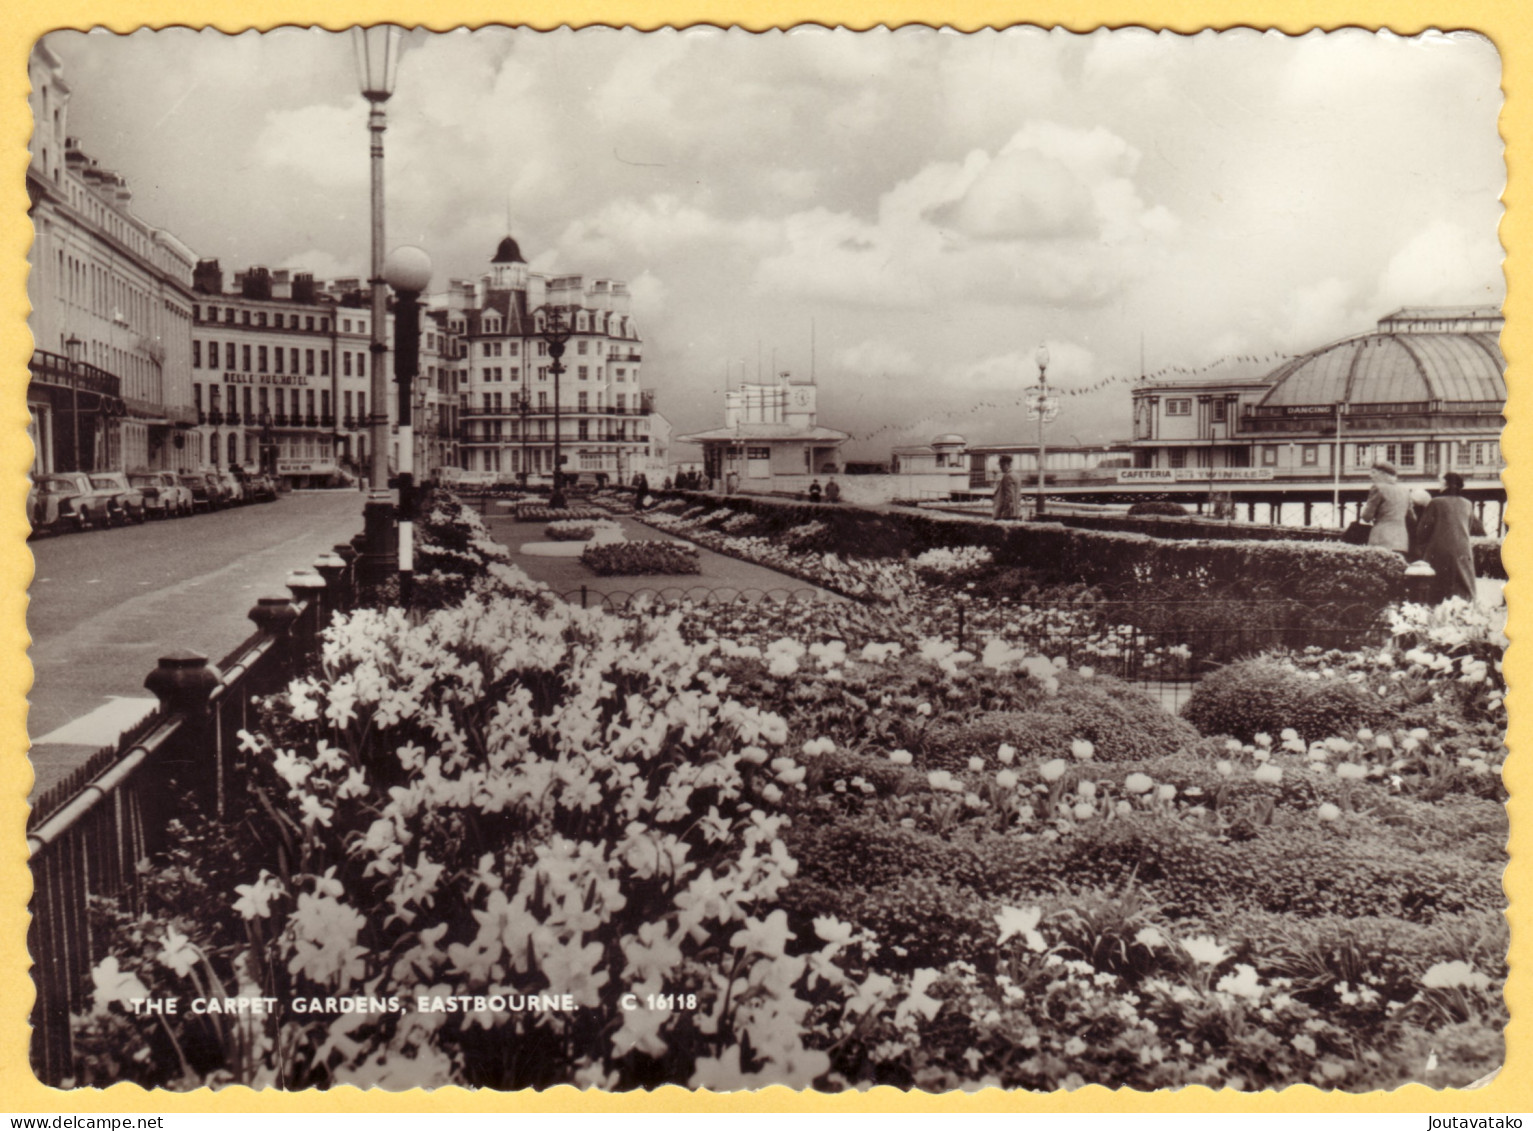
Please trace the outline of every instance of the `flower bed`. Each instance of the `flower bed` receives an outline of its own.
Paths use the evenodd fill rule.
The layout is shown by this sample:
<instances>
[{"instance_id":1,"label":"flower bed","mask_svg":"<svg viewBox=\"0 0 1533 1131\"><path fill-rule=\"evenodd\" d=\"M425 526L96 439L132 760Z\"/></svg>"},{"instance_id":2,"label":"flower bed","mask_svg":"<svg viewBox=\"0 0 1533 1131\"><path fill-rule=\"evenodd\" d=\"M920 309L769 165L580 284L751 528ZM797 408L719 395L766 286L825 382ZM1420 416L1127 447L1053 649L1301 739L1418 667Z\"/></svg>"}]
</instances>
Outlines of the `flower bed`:
<instances>
[{"instance_id":1,"label":"flower bed","mask_svg":"<svg viewBox=\"0 0 1533 1131\"><path fill-rule=\"evenodd\" d=\"M516 506L516 522L541 522L552 523L574 521L589 521L598 520L605 517L605 512L595 508L576 505L555 509L543 504L531 503L521 503Z\"/></svg>"},{"instance_id":2,"label":"flower bed","mask_svg":"<svg viewBox=\"0 0 1533 1131\"><path fill-rule=\"evenodd\" d=\"M628 575L674 575L697 574L701 572L699 551L694 547L671 542L650 541L626 542L619 542L588 545L578 560L600 576Z\"/></svg>"},{"instance_id":3,"label":"flower bed","mask_svg":"<svg viewBox=\"0 0 1533 1131\"><path fill-rule=\"evenodd\" d=\"M1387 721L1203 738L1112 677L1001 641L972 652L918 634L900 604L662 606L635 602L620 613L570 608L502 562L488 562L462 602L411 622L397 611L362 611L328 630L318 668L272 699L241 743L251 768L240 821L224 831L190 827L182 844L148 871L147 916L104 921L79 1083L437 1086L794 1087L1109 1087L1392 1088L1411 1080L1461 1087L1502 1063L1506 812L1492 789L1499 757L1486 743L1483 768L1454 765L1456 736L1409 722L1419 692L1466 727L1487 722L1491 689L1459 682L1476 669L1474 632L1407 609L1393 654L1408 676L1383 682ZM238 994L280 1002L277 1013L234 1021L130 1014L127 998ZM1307 653L1267 660L1317 682L1376 674L1377 657ZM362 998L368 1009L296 1012L291 1003ZM557 1007L528 1011L526 994L556 995Z\"/></svg>"}]
</instances>

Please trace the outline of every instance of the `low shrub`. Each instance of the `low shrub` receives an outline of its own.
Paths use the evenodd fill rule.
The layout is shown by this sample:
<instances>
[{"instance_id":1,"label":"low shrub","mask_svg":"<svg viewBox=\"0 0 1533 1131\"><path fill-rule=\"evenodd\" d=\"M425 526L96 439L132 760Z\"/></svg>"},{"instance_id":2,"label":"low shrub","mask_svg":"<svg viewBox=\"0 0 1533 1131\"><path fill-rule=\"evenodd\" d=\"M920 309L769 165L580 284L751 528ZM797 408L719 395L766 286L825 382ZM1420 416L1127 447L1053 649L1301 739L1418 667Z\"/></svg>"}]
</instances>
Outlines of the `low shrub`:
<instances>
[{"instance_id":1,"label":"low shrub","mask_svg":"<svg viewBox=\"0 0 1533 1131\"><path fill-rule=\"evenodd\" d=\"M1129 517L1148 516L1171 516L1182 517L1188 513L1185 507L1181 504L1166 500L1139 500L1130 506L1127 513Z\"/></svg>"},{"instance_id":2,"label":"low shrub","mask_svg":"<svg viewBox=\"0 0 1533 1131\"><path fill-rule=\"evenodd\" d=\"M1257 659L1234 663L1203 679L1182 709L1182 717L1205 735L1230 735L1249 743L1257 733L1279 734L1286 728L1294 728L1305 742L1353 733L1359 728L1385 721L1383 705L1354 683L1313 673L1309 676L1269 659Z\"/></svg>"},{"instance_id":3,"label":"low shrub","mask_svg":"<svg viewBox=\"0 0 1533 1131\"><path fill-rule=\"evenodd\" d=\"M551 524L544 531L545 537L552 541L562 541L585 542L592 540L595 536L596 528L594 523L574 522L565 521Z\"/></svg>"},{"instance_id":4,"label":"low shrub","mask_svg":"<svg viewBox=\"0 0 1533 1131\"><path fill-rule=\"evenodd\" d=\"M700 555L696 547L672 542L641 541L589 545L578 560L600 576L661 574L666 575L697 574L701 572Z\"/></svg>"}]
</instances>

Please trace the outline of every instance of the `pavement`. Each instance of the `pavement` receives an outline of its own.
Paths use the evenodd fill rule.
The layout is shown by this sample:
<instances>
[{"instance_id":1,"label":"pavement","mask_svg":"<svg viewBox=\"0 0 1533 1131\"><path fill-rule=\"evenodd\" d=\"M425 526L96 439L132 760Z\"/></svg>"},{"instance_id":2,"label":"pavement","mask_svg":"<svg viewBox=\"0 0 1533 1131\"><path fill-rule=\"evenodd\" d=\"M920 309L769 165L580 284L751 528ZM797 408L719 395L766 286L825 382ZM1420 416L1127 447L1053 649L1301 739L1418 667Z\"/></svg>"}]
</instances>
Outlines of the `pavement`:
<instances>
[{"instance_id":1,"label":"pavement","mask_svg":"<svg viewBox=\"0 0 1533 1131\"><path fill-rule=\"evenodd\" d=\"M315 559L362 528L363 495L355 490L284 495L276 501L137 526L42 538L28 544L35 562L27 619L34 684L28 694L34 792L40 793L138 721L157 704L142 684L162 655L181 648L203 653L215 664L255 632L247 613L261 596L289 594L283 582L290 571L312 565Z\"/></svg>"},{"instance_id":2,"label":"pavement","mask_svg":"<svg viewBox=\"0 0 1533 1131\"><path fill-rule=\"evenodd\" d=\"M534 579L548 585L571 603L580 603L583 587L587 604L620 603L643 592L671 599L686 597L701 600L727 598L842 601L844 597L805 581L753 563L746 562L699 547L701 574L693 575L601 577L574 558L536 556L519 552L524 544L546 542L545 522L518 523L491 504L485 520L493 536L511 551L513 563ZM683 541L625 516L603 516L619 523L628 541Z\"/></svg>"}]
</instances>

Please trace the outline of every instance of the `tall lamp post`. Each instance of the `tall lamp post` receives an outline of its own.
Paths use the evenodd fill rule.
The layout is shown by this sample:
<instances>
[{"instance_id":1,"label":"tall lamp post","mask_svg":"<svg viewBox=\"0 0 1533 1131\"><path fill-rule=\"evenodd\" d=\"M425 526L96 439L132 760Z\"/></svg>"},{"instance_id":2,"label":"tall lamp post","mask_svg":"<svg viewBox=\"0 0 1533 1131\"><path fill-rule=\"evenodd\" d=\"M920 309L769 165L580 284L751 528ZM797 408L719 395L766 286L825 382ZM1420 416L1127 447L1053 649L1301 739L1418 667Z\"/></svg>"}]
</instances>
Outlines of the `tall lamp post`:
<instances>
[{"instance_id":1,"label":"tall lamp post","mask_svg":"<svg viewBox=\"0 0 1533 1131\"><path fill-rule=\"evenodd\" d=\"M539 310L543 317L539 333L546 343L552 360L551 368L554 378L554 459L553 485L549 502L550 509L563 509L566 505L563 489L560 400L560 377L564 370L562 359L568 340L573 332L573 321L567 322L564 308L552 305L546 305Z\"/></svg>"},{"instance_id":2,"label":"tall lamp post","mask_svg":"<svg viewBox=\"0 0 1533 1131\"><path fill-rule=\"evenodd\" d=\"M531 407L530 396L524 387L517 396L517 406L520 416L521 456L518 477L521 485L524 489L529 479L530 471L528 457L528 444L529 414Z\"/></svg>"},{"instance_id":3,"label":"tall lamp post","mask_svg":"<svg viewBox=\"0 0 1533 1131\"><path fill-rule=\"evenodd\" d=\"M393 511L388 484L389 418L388 411L388 380L385 369L387 306L386 284L384 278L384 232L383 135L386 128L384 105L392 94L396 79L401 27L384 24L353 29L360 89L369 106L371 186L371 265L372 311L370 381L372 409L370 420L371 446L370 490L365 510L365 546L358 564L363 580L377 584L393 571L397 562L393 528Z\"/></svg>"},{"instance_id":4,"label":"tall lamp post","mask_svg":"<svg viewBox=\"0 0 1533 1131\"><path fill-rule=\"evenodd\" d=\"M71 370L72 414L72 431L74 454L74 471L83 471L80 430L79 386L80 376L79 369L83 356L85 343L72 333L64 343Z\"/></svg>"},{"instance_id":5,"label":"tall lamp post","mask_svg":"<svg viewBox=\"0 0 1533 1131\"><path fill-rule=\"evenodd\" d=\"M1046 346L1040 345L1034 357L1039 370L1038 387L1031 415L1036 414L1038 422L1038 460L1035 517L1042 517L1045 512L1045 476L1046 452L1044 434L1045 425L1051 414L1046 376L1049 354Z\"/></svg>"},{"instance_id":6,"label":"tall lamp post","mask_svg":"<svg viewBox=\"0 0 1533 1131\"><path fill-rule=\"evenodd\" d=\"M408 609L413 593L414 436L413 431L413 385L419 361L420 325L420 295L430 283L431 267L429 256L418 247L404 246L395 250L384 265L383 278L396 292L394 365L399 419L398 526L398 566L401 604Z\"/></svg>"}]
</instances>

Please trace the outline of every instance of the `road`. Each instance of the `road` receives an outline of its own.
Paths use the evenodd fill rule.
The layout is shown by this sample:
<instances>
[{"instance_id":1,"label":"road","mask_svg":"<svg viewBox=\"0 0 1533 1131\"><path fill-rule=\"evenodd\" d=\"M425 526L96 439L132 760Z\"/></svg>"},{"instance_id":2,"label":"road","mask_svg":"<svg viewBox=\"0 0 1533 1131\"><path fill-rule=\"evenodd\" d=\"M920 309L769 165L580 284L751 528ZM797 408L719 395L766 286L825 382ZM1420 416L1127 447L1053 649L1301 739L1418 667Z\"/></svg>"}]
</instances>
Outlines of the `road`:
<instances>
[{"instance_id":1,"label":"road","mask_svg":"<svg viewBox=\"0 0 1533 1131\"><path fill-rule=\"evenodd\" d=\"M180 519L38 539L30 544L35 567L27 619L34 676L28 720L36 793L47 788L155 705L142 683L162 655L174 649L194 649L216 663L255 631L246 614L262 595L287 595L284 578L361 529L362 494L347 491L287 494L276 501Z\"/></svg>"}]
</instances>

